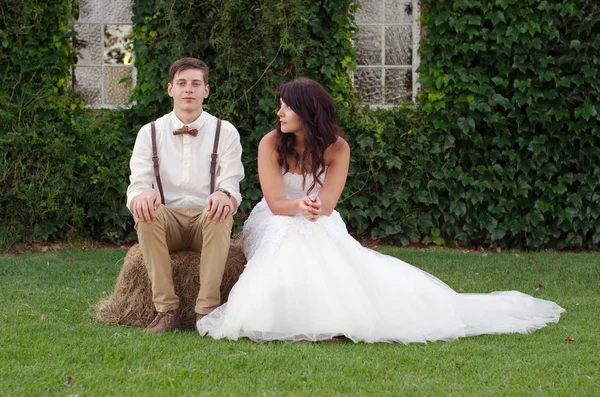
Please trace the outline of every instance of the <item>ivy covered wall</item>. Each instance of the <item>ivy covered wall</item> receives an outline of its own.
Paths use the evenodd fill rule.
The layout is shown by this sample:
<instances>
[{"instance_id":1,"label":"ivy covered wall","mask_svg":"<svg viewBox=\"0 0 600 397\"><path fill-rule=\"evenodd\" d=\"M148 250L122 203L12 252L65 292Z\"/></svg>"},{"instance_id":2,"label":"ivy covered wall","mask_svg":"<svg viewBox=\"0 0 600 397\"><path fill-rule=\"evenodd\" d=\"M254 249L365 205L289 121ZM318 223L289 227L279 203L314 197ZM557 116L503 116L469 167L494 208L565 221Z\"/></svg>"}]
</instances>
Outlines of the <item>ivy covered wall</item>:
<instances>
[{"instance_id":1,"label":"ivy covered wall","mask_svg":"<svg viewBox=\"0 0 600 397\"><path fill-rule=\"evenodd\" d=\"M596 247L600 237L600 190L598 112L598 61L600 14L591 2L570 0L559 6L536 0L518 1L423 1L423 23L428 34L421 44L421 82L424 88L418 104L378 110L361 107L348 75L355 67L356 55L351 45L356 36L354 17L359 1L344 0L294 1L185 0L137 0L133 2L134 43L138 76L132 109L116 111L86 109L80 97L67 88L73 53L69 24L78 4L63 0L50 5L29 1L1 3L0 50L0 122L7 127L0 136L3 157L0 166L0 244L4 249L16 241L90 239L120 242L134 237L132 220L125 206L129 156L139 127L171 109L166 90L169 63L182 56L197 56L211 66L211 94L205 106L209 112L234 122L242 136L247 177L243 183L244 202L238 224L261 195L255 161L258 140L274 126L276 105L275 87L285 80L304 75L320 81L333 93L352 153L350 176L338 208L354 234L404 243L416 241L525 247ZM49 18L58 24L42 23Z\"/></svg>"},{"instance_id":2,"label":"ivy covered wall","mask_svg":"<svg viewBox=\"0 0 600 397\"><path fill-rule=\"evenodd\" d=\"M186 56L193 56L204 60L211 68L210 78L211 92L204 109L235 124L243 138L244 158L247 176L243 182L244 199L241 209L246 210L261 197L256 166L257 145L260 138L273 128L278 106L275 89L283 81L304 75L314 78L329 88L343 106L350 107L349 101L356 102L348 72L354 67L355 54L350 41L356 33L351 21L358 2L347 0L333 0L312 2L267 0L252 2L232 0L193 1L185 2L170 0L135 1L133 6L134 42L138 79L133 98L139 103L133 110L141 124L170 110L172 105L165 88L168 81L168 67L173 60Z\"/></svg>"},{"instance_id":3,"label":"ivy covered wall","mask_svg":"<svg viewBox=\"0 0 600 397\"><path fill-rule=\"evenodd\" d=\"M596 1L482 0L435 1L423 0L427 38L421 45L421 83L426 87L422 101L428 129L438 136L433 149L439 153L439 169L430 173L428 207L444 234L460 241L499 244L531 248L548 247L597 247L600 239L600 7Z\"/></svg>"}]
</instances>

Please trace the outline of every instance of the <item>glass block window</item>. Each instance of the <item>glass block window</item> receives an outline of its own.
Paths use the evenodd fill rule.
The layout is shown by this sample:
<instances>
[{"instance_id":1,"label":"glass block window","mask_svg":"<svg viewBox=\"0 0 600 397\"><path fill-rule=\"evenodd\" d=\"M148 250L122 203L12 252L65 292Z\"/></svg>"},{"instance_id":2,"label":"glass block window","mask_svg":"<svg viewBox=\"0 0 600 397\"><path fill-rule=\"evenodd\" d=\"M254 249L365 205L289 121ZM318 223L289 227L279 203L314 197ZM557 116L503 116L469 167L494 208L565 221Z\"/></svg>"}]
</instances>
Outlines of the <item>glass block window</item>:
<instances>
[{"instance_id":1,"label":"glass block window","mask_svg":"<svg viewBox=\"0 0 600 397\"><path fill-rule=\"evenodd\" d=\"M83 94L88 106L98 108L102 107L109 108L127 106L135 82L134 55L132 47L132 39L133 27L131 19L132 11L132 0L79 0L79 16L74 26L74 30L78 33L73 42L77 56L77 60L73 68L73 87Z\"/></svg>"},{"instance_id":2,"label":"glass block window","mask_svg":"<svg viewBox=\"0 0 600 397\"><path fill-rule=\"evenodd\" d=\"M356 14L356 20L359 30L358 38L354 45L357 52L357 68L353 76L354 85L361 95L364 104L376 106L391 106L399 104L404 100L413 98L418 90L416 70L419 62L417 50L420 33L419 19L420 15L420 2L416 0L361 0L361 7Z\"/></svg>"}]
</instances>

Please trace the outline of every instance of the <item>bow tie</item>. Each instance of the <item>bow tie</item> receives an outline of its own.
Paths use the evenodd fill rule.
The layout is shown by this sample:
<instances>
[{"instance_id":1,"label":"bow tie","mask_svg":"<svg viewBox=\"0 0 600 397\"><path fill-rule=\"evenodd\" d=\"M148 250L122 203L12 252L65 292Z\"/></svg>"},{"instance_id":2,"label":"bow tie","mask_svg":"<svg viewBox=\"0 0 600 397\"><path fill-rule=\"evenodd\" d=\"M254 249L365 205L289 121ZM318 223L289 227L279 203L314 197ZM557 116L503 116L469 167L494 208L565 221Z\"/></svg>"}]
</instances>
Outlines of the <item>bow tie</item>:
<instances>
[{"instance_id":1,"label":"bow tie","mask_svg":"<svg viewBox=\"0 0 600 397\"><path fill-rule=\"evenodd\" d=\"M193 136L194 137L196 137L198 133L198 130L196 129L191 129L187 126L183 126L182 128L177 129L173 131L173 135L178 135L186 133Z\"/></svg>"}]
</instances>

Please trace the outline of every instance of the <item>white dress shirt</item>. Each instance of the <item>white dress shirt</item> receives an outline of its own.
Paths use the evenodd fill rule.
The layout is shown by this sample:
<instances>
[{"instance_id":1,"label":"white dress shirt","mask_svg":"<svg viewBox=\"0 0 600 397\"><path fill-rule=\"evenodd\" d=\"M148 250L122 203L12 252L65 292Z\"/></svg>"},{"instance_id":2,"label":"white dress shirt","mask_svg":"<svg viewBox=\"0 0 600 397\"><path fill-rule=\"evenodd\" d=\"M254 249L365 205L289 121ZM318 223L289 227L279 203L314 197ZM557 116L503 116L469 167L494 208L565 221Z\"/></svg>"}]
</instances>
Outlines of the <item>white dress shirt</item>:
<instances>
[{"instance_id":1,"label":"white dress shirt","mask_svg":"<svg viewBox=\"0 0 600 397\"><path fill-rule=\"evenodd\" d=\"M173 135L173 131L184 126L173 111L156 120L156 139L159 162L159 170L164 193L165 205L169 207L203 206L210 193L210 167L217 122L217 118L204 111L200 117L187 126L191 129L197 129L199 134L195 137L188 134ZM242 201L239 184L244 177L244 170L241 158L242 150L238 130L230 123L222 120L220 137L217 152L218 156L215 177L215 189L222 188L230 192L239 205ZM131 173L129 186L127 190L127 207L131 210L130 205L133 198L152 186L160 194L154 176L152 157L151 124L142 126L137 136L130 162Z\"/></svg>"}]
</instances>

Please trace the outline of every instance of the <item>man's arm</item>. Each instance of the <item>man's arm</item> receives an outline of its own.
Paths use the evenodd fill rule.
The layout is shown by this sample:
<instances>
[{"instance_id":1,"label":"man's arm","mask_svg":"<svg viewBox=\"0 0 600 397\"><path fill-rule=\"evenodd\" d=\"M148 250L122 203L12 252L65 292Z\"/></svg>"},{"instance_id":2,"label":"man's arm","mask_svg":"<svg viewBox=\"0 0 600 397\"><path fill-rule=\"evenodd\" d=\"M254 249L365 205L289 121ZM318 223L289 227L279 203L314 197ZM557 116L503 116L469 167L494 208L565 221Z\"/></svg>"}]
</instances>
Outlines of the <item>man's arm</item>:
<instances>
[{"instance_id":1,"label":"man's arm","mask_svg":"<svg viewBox=\"0 0 600 397\"><path fill-rule=\"evenodd\" d=\"M242 200L240 189L240 183L244 176L244 167L241 159L242 153L242 148L239 134L233 125L225 121L222 126L227 128L227 134L222 134L223 139L219 145L222 150L219 150L219 165L215 181L215 189L223 188L231 193L231 197L234 201L235 208L232 208L235 212Z\"/></svg>"},{"instance_id":2,"label":"man's arm","mask_svg":"<svg viewBox=\"0 0 600 397\"><path fill-rule=\"evenodd\" d=\"M127 190L127 207L133 215L141 219L147 223L154 219L156 210L160 202L160 196L152 187L154 179L152 157L152 150L150 132L150 125L146 125L139 130L130 161L130 168L131 172L130 179L130 184Z\"/></svg>"},{"instance_id":3,"label":"man's arm","mask_svg":"<svg viewBox=\"0 0 600 397\"><path fill-rule=\"evenodd\" d=\"M227 133L221 135L222 139L219 145L218 169L215 178L215 189L223 189L229 192L231 196L230 198L224 193L217 190L208 197L206 204L209 219L222 222L237 211L238 206L241 202L240 183L244 176L244 168L241 160L242 150L239 134L233 125L227 122L223 122L224 131L222 131Z\"/></svg>"}]
</instances>

